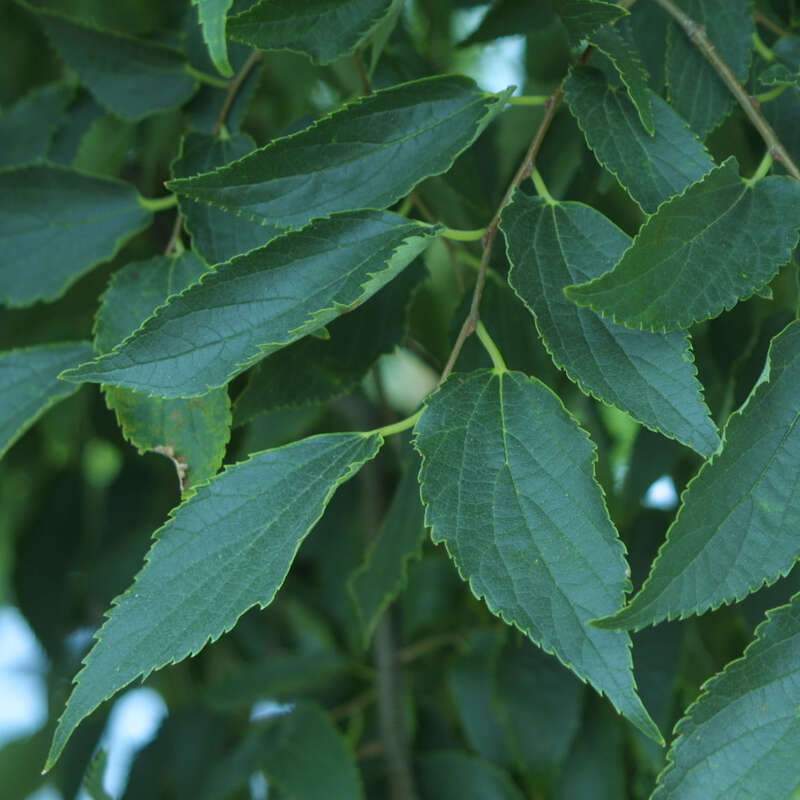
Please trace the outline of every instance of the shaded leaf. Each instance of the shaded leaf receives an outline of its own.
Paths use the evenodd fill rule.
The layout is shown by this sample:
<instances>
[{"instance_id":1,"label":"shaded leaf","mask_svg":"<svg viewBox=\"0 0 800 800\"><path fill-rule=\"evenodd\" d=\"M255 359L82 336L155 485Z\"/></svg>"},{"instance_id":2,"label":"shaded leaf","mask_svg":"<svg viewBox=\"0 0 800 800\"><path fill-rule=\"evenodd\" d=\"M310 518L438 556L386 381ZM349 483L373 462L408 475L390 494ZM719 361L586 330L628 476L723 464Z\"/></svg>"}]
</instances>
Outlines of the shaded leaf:
<instances>
[{"instance_id":1,"label":"shaded leaf","mask_svg":"<svg viewBox=\"0 0 800 800\"><path fill-rule=\"evenodd\" d=\"M3 388L0 394L0 456L52 405L74 393L75 387L58 379L59 373L68 367L76 365L91 353L91 344L82 342L74 342L39 346L0 353L0 384Z\"/></svg>"},{"instance_id":2,"label":"shaded leaf","mask_svg":"<svg viewBox=\"0 0 800 800\"><path fill-rule=\"evenodd\" d=\"M130 389L109 386L104 389L108 407L114 411L124 436L142 452L155 451L166 455L177 464L182 489L211 478L221 466L230 432L231 414L227 389L221 388L199 398L168 400L152 397ZM101 354L108 352L134 330L170 296L182 291L207 270L206 265L190 251L177 256L158 256L147 261L132 263L115 273L109 287L102 296L95 323L95 349Z\"/></svg>"},{"instance_id":3,"label":"shaded leaf","mask_svg":"<svg viewBox=\"0 0 800 800\"><path fill-rule=\"evenodd\" d=\"M756 629L756 638L745 651L744 656L728 664L722 672L706 683L700 696L676 727L677 736L668 752L668 765L659 777L653 800L681 797L708 800L757 797L770 798L789 798L795 796L799 785L796 755L800 746L800 668L800 595L796 594L788 604L767 612L767 619Z\"/></svg>"},{"instance_id":4,"label":"shaded leaf","mask_svg":"<svg viewBox=\"0 0 800 800\"><path fill-rule=\"evenodd\" d=\"M599 212L581 203L552 202L518 193L503 214L501 226L506 238L510 265L509 282L536 318L536 325L554 360L584 391L621 408L652 429L683 442L705 456L719 445L719 438L703 399L687 334L680 332L665 334L631 330L571 303L563 294L564 286L599 276L616 264L630 245L630 238Z\"/></svg>"},{"instance_id":5,"label":"shaded leaf","mask_svg":"<svg viewBox=\"0 0 800 800\"><path fill-rule=\"evenodd\" d=\"M415 445L424 458L420 476L427 525L432 528L433 542L446 542L449 553L476 596L484 598L490 610L519 629L604 694L640 729L658 740L659 734L636 694L632 674L629 637L597 638L598 631L587 624L595 608L617 609L627 582L623 548L607 515L601 490L594 477L595 448L554 394L542 384L521 374L482 370L452 376L428 401L416 428Z\"/></svg>"},{"instance_id":6,"label":"shaded leaf","mask_svg":"<svg viewBox=\"0 0 800 800\"><path fill-rule=\"evenodd\" d=\"M600 70L586 68L574 68L565 84L566 99L598 161L612 173L635 201L648 213L654 212L663 201L682 192L689 184L702 178L715 165L703 145L670 106L653 92L649 93L654 115L655 135L649 136L641 127L636 108L624 93L609 86Z\"/></svg>"},{"instance_id":7,"label":"shaded leaf","mask_svg":"<svg viewBox=\"0 0 800 800\"><path fill-rule=\"evenodd\" d=\"M625 9L616 4L602 0L554 0L553 5L560 16L573 45L579 44L581 40L589 38L601 27L613 22L628 13Z\"/></svg>"},{"instance_id":8,"label":"shaded leaf","mask_svg":"<svg viewBox=\"0 0 800 800\"><path fill-rule=\"evenodd\" d=\"M552 22L554 15L552 3L531 3L526 0L499 0L490 7L477 29L472 32L459 46L470 46L477 43L490 42L498 38L513 35L525 35L545 28Z\"/></svg>"},{"instance_id":9,"label":"shaded leaf","mask_svg":"<svg viewBox=\"0 0 800 800\"><path fill-rule=\"evenodd\" d=\"M480 758L456 751L444 751L425 754L418 760L418 773L420 794L423 800L523 800L523 795L507 774L490 763Z\"/></svg>"},{"instance_id":10,"label":"shaded leaf","mask_svg":"<svg viewBox=\"0 0 800 800\"><path fill-rule=\"evenodd\" d=\"M219 72L226 76L233 76L233 71L228 58L226 36L226 19L233 0L192 0L193 5L197 5L198 18L203 31L203 36L208 48L212 61Z\"/></svg>"},{"instance_id":11,"label":"shaded leaf","mask_svg":"<svg viewBox=\"0 0 800 800\"><path fill-rule=\"evenodd\" d=\"M639 628L666 619L683 618L739 599L789 572L800 551L792 533L800 523L800 496L796 490L800 479L800 435L797 388L800 384L800 322L794 322L773 339L762 377L743 406L730 417L724 431L722 449L709 460L687 487L682 505L645 583L627 607L601 624L605 627Z\"/></svg>"},{"instance_id":12,"label":"shaded leaf","mask_svg":"<svg viewBox=\"0 0 800 800\"><path fill-rule=\"evenodd\" d=\"M136 678L195 654L232 627L248 608L269 605L283 582L302 540L319 519L336 489L379 451L381 436L355 433L325 435L308 438L284 447L262 452L225 470L174 511L170 520L156 532L146 562L129 589L116 599L75 682L75 686L54 735L46 766L52 766L78 724L104 701Z\"/></svg>"},{"instance_id":13,"label":"shaded leaf","mask_svg":"<svg viewBox=\"0 0 800 800\"><path fill-rule=\"evenodd\" d=\"M166 397L189 397L204 394L228 381L269 354L325 326L329 322L360 304L404 269L438 234L441 228L412 221L388 212L358 211L316 221L303 230L291 232L254 251L217 266L180 295L174 296L113 352L64 375L69 380L108 383Z\"/></svg>"},{"instance_id":14,"label":"shaded leaf","mask_svg":"<svg viewBox=\"0 0 800 800\"><path fill-rule=\"evenodd\" d=\"M648 220L614 269L599 278L564 289L569 298L632 328L668 331L688 327L693 323L714 317L765 286L790 258L800 230L800 184L791 178L774 176L751 182L740 178L736 159L731 157L701 180L665 204Z\"/></svg>"},{"instance_id":15,"label":"shaded leaf","mask_svg":"<svg viewBox=\"0 0 800 800\"><path fill-rule=\"evenodd\" d=\"M449 169L457 155L470 145L505 104L505 96L484 95L470 79L457 76L442 76L394 86L356 101L297 134L281 138L230 165L196 177L171 181L169 186L179 194L237 212L276 230L300 227L313 218L348 209L386 207L407 194L421 180Z\"/></svg>"},{"instance_id":16,"label":"shaded leaf","mask_svg":"<svg viewBox=\"0 0 800 800\"><path fill-rule=\"evenodd\" d=\"M112 257L126 241L150 224L153 215L139 204L139 196L133 187L121 181L87 175L53 165L33 165L0 172L0 237L4 244L0 258L0 302L15 306L28 305L38 300L53 301L93 266Z\"/></svg>"}]
</instances>

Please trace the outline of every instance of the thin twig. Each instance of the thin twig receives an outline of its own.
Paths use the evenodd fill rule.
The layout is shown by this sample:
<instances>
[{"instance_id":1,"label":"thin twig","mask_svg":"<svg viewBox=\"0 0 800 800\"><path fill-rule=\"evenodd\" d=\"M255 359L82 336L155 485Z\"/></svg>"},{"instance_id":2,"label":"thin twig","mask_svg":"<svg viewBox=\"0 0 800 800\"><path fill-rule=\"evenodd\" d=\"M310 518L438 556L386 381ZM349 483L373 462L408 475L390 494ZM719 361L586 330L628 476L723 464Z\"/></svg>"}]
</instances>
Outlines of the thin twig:
<instances>
[{"instance_id":1,"label":"thin twig","mask_svg":"<svg viewBox=\"0 0 800 800\"><path fill-rule=\"evenodd\" d=\"M446 633L428 637L398 651L396 655L398 663L407 664L442 647L451 646L463 649L466 645L466 640L464 636L453 633Z\"/></svg>"},{"instance_id":2,"label":"thin twig","mask_svg":"<svg viewBox=\"0 0 800 800\"><path fill-rule=\"evenodd\" d=\"M218 116L212 135L218 135L224 125L231 108L244 82L253 68L262 60L262 54L260 51L254 50L245 62L234 78L229 83L225 100Z\"/></svg>"},{"instance_id":3,"label":"thin twig","mask_svg":"<svg viewBox=\"0 0 800 800\"><path fill-rule=\"evenodd\" d=\"M370 79L365 67L361 53L358 49L353 55L353 59L361 86L361 91L363 95L367 95L372 94L373 91Z\"/></svg>"},{"instance_id":4,"label":"thin twig","mask_svg":"<svg viewBox=\"0 0 800 800\"><path fill-rule=\"evenodd\" d=\"M704 27L696 22L690 17L671 0L655 0L684 30L689 39L701 52L725 83L765 142L774 158L782 163L786 169L795 179L800 180L800 170L768 122L760 112L756 103L724 60L717 51L714 45L708 37Z\"/></svg>"},{"instance_id":5,"label":"thin twig","mask_svg":"<svg viewBox=\"0 0 800 800\"><path fill-rule=\"evenodd\" d=\"M787 37L792 36L791 32L785 30L778 25L761 12L757 10L753 11L753 19L758 23L765 27L780 37Z\"/></svg>"},{"instance_id":6,"label":"thin twig","mask_svg":"<svg viewBox=\"0 0 800 800\"><path fill-rule=\"evenodd\" d=\"M175 249L179 252L183 245L181 241L181 236L183 224L183 218L179 210L176 216L171 235L164 250L164 255L170 255Z\"/></svg>"}]
</instances>

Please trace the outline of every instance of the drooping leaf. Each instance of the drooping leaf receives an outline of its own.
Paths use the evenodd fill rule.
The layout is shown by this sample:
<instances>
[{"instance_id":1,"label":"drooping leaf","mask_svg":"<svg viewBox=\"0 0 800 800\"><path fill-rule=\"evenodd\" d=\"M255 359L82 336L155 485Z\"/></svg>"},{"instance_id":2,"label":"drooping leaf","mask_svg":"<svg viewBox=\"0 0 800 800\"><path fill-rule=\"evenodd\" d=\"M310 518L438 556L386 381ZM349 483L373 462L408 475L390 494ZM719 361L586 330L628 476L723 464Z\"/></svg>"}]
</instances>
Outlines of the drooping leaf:
<instances>
[{"instance_id":1,"label":"drooping leaf","mask_svg":"<svg viewBox=\"0 0 800 800\"><path fill-rule=\"evenodd\" d=\"M614 706L644 732L657 739L661 738L636 694L632 674L629 637L597 638L597 633L610 633L588 626L594 608L617 609L627 582L622 546L605 509L602 493L594 477L594 447L554 394L542 384L521 374L483 370L452 376L428 401L416 428L415 445L424 458L420 478L427 523L435 542L445 542L452 559L476 596L484 598L490 610L518 628L610 699Z\"/></svg>"},{"instance_id":2,"label":"drooping leaf","mask_svg":"<svg viewBox=\"0 0 800 800\"><path fill-rule=\"evenodd\" d=\"M350 209L386 207L407 194L421 180L449 169L457 155L470 145L505 104L505 95L484 95L470 79L458 76L441 76L394 86L356 101L297 134L282 138L227 166L192 178L172 180L169 186L179 194L244 214L266 226L275 228L300 227L312 218Z\"/></svg>"},{"instance_id":3,"label":"drooping leaf","mask_svg":"<svg viewBox=\"0 0 800 800\"><path fill-rule=\"evenodd\" d=\"M59 373L65 369L79 363L91 354L91 344L83 342L76 342L39 346L0 353L0 445L0 456L51 406L75 392L75 387L66 382L57 380Z\"/></svg>"},{"instance_id":4,"label":"drooping leaf","mask_svg":"<svg viewBox=\"0 0 800 800\"><path fill-rule=\"evenodd\" d=\"M600 70L586 68L574 68L565 84L566 99L598 161L616 176L622 186L646 212L651 213L665 200L682 192L689 184L702 178L715 165L703 145L670 106L653 92L649 93L654 115L655 134L651 136L642 129L636 108L624 92L609 86Z\"/></svg>"},{"instance_id":5,"label":"drooping leaf","mask_svg":"<svg viewBox=\"0 0 800 800\"><path fill-rule=\"evenodd\" d=\"M651 92L648 88L648 74L635 43L622 32L621 22L616 25L604 26L591 35L590 41L612 61L627 89L628 96L636 108L640 121L649 135L655 134L655 122Z\"/></svg>"},{"instance_id":6,"label":"drooping leaf","mask_svg":"<svg viewBox=\"0 0 800 800\"><path fill-rule=\"evenodd\" d=\"M703 455L711 454L720 441L702 398L702 387L697 379L689 339L683 331L666 334L630 330L570 302L563 294L564 286L597 277L615 265L630 244L630 238L599 212L581 203L552 202L518 193L503 214L501 226L506 238L510 265L509 282L533 314L542 337L553 358L584 391L621 408L652 429L683 442Z\"/></svg>"},{"instance_id":7,"label":"drooping leaf","mask_svg":"<svg viewBox=\"0 0 800 800\"><path fill-rule=\"evenodd\" d=\"M0 115L0 140L3 144L0 150L0 168L24 164L43 159L47 153L56 131L61 122L64 110L73 95L73 89L65 84L55 83L32 91Z\"/></svg>"},{"instance_id":8,"label":"drooping leaf","mask_svg":"<svg viewBox=\"0 0 800 800\"><path fill-rule=\"evenodd\" d=\"M171 519L156 533L146 561L129 590L116 599L78 676L65 710L56 729L46 767L53 766L77 725L106 699L138 677L192 655L233 627L245 610L257 605L263 608L270 604L285 578L300 544L321 516L335 490L378 452L383 439L377 434L328 434L309 438L287 446L255 454L249 459L226 469L174 511Z\"/></svg>"},{"instance_id":9,"label":"drooping leaf","mask_svg":"<svg viewBox=\"0 0 800 800\"><path fill-rule=\"evenodd\" d=\"M632 328L666 332L688 327L693 323L714 317L765 286L790 258L800 230L800 183L787 177L771 176L753 182L741 179L735 157L731 157L679 196L662 205L640 230L633 243L613 270L594 280L564 289L569 298Z\"/></svg>"},{"instance_id":10,"label":"drooping leaf","mask_svg":"<svg viewBox=\"0 0 800 800\"><path fill-rule=\"evenodd\" d=\"M590 38L596 31L604 25L612 23L628 13L625 9L616 4L602 0L554 0L553 5L560 16L569 36L571 43L576 46L581 40Z\"/></svg>"},{"instance_id":11,"label":"drooping leaf","mask_svg":"<svg viewBox=\"0 0 800 800\"><path fill-rule=\"evenodd\" d=\"M234 410L235 423L240 426L262 413L291 406L321 403L353 390L364 377L380 355L390 352L401 343L406 326L406 312L413 291L426 272L418 262L411 265L363 305L335 320L328 326L329 338L307 337L274 353L253 369L248 384L237 398Z\"/></svg>"},{"instance_id":12,"label":"drooping leaf","mask_svg":"<svg viewBox=\"0 0 800 800\"><path fill-rule=\"evenodd\" d=\"M383 611L407 584L406 564L415 557L419 557L426 532L423 519L424 514L419 497L419 487L417 479L418 461L414 458L406 468L377 539L372 543L364 561L348 578L347 585L362 625L362 642L367 645Z\"/></svg>"},{"instance_id":13,"label":"drooping leaf","mask_svg":"<svg viewBox=\"0 0 800 800\"><path fill-rule=\"evenodd\" d=\"M626 608L602 623L604 627L639 628L662 620L689 616L739 599L788 572L800 553L800 548L791 533L800 523L800 496L796 490L800 477L800 434L797 390L800 385L800 322L795 322L773 339L763 375L744 405L730 417L723 433L723 447L701 469L684 492L683 503L643 587Z\"/></svg>"},{"instance_id":14,"label":"drooping leaf","mask_svg":"<svg viewBox=\"0 0 800 800\"><path fill-rule=\"evenodd\" d=\"M729 113L735 102L731 92L699 49L676 23L671 21L667 36L666 76L670 102L678 113L687 120L694 131L703 138ZM746 80L752 56L754 27L750 0L676 0L676 4L698 24L704 27L708 37L721 57L742 83Z\"/></svg>"},{"instance_id":15,"label":"drooping leaf","mask_svg":"<svg viewBox=\"0 0 800 800\"><path fill-rule=\"evenodd\" d=\"M330 0L303 0L302 4L288 0L262 0L229 20L228 31L231 38L262 50L289 50L307 54L315 63L326 64L352 52L364 41L390 10L393 0L349 0L343 3Z\"/></svg>"},{"instance_id":16,"label":"drooping leaf","mask_svg":"<svg viewBox=\"0 0 800 800\"><path fill-rule=\"evenodd\" d=\"M91 176L52 165L32 165L0 172L0 239L4 242L0 257L0 302L13 306L25 306L38 300L53 301L82 275L98 263L111 258L126 241L150 223L152 214L139 204L139 196L133 187L121 181Z\"/></svg>"},{"instance_id":17,"label":"drooping leaf","mask_svg":"<svg viewBox=\"0 0 800 800\"><path fill-rule=\"evenodd\" d=\"M152 114L179 106L194 94L199 84L187 71L187 62L179 51L156 42L138 39L115 32L99 30L56 13L38 8L40 20L55 48L68 64L75 69L84 84L101 104L124 119L137 121Z\"/></svg>"},{"instance_id":18,"label":"drooping leaf","mask_svg":"<svg viewBox=\"0 0 800 800\"><path fill-rule=\"evenodd\" d=\"M167 400L148 396L130 389L108 386L104 390L108 407L114 411L124 436L142 452L155 451L166 455L177 464L182 488L200 483L212 477L221 466L230 432L231 412L227 389L217 389L199 398ZM135 262L116 272L109 287L102 296L95 323L95 350L101 354L108 352L139 326L170 296L182 291L206 271L207 267L197 256L188 251L178 256L158 256L143 262Z\"/></svg>"},{"instance_id":19,"label":"drooping leaf","mask_svg":"<svg viewBox=\"0 0 800 800\"><path fill-rule=\"evenodd\" d=\"M186 197L179 197L179 205L186 229L191 235L193 246L208 264L217 264L266 244L278 232L245 217ZM189 133L183 138L179 155L172 165L173 178L182 178L211 170L247 155L255 148L255 142L247 134L237 134L225 138L197 133Z\"/></svg>"},{"instance_id":20,"label":"drooping leaf","mask_svg":"<svg viewBox=\"0 0 800 800\"><path fill-rule=\"evenodd\" d=\"M274 351L324 327L329 322L363 302L405 268L439 234L440 227L412 221L388 212L358 211L312 222L307 228L281 236L264 247L217 266L180 295L173 297L113 352L64 375L69 380L108 383L164 397L193 397L225 384L235 376Z\"/></svg>"},{"instance_id":21,"label":"drooping leaf","mask_svg":"<svg viewBox=\"0 0 800 800\"><path fill-rule=\"evenodd\" d=\"M788 604L767 612L767 619L756 629L756 638L745 651L743 657L728 664L723 671L706 683L700 696L676 727L677 736L667 756L668 765L659 777L653 800L676 798L719 800L731 798L793 798L800 786L796 757L800 743L800 594L796 594Z\"/></svg>"},{"instance_id":22,"label":"drooping leaf","mask_svg":"<svg viewBox=\"0 0 800 800\"><path fill-rule=\"evenodd\" d=\"M203 31L203 36L208 48L212 61L220 73L226 76L233 76L233 70L228 58L226 35L226 24L227 14L234 0L192 0L193 5L197 5L198 18Z\"/></svg>"},{"instance_id":23,"label":"drooping leaf","mask_svg":"<svg viewBox=\"0 0 800 800\"><path fill-rule=\"evenodd\" d=\"M422 800L523 800L523 794L506 773L489 762L477 757L457 751L442 751L427 754L420 758L418 767L420 796Z\"/></svg>"}]
</instances>

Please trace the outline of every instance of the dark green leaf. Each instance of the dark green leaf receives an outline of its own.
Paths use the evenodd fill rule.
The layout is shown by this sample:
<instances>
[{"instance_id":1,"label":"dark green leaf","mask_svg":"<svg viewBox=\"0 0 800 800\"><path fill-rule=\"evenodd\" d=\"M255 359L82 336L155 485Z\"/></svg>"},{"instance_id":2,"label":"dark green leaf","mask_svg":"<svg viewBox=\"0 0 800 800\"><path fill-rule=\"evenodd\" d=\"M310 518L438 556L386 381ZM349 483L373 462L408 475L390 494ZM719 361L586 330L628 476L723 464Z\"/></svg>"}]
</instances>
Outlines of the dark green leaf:
<instances>
[{"instance_id":1,"label":"dark green leaf","mask_svg":"<svg viewBox=\"0 0 800 800\"><path fill-rule=\"evenodd\" d=\"M740 178L736 159L731 157L684 193L661 206L640 230L633 243L613 270L587 283L568 287L565 291L569 298L629 327L657 331L676 330L715 316L767 285L789 258L797 242L800 225L800 184L791 178L772 176L753 182Z\"/></svg>"},{"instance_id":2,"label":"dark green leaf","mask_svg":"<svg viewBox=\"0 0 800 800\"><path fill-rule=\"evenodd\" d=\"M635 692L628 637L598 639L599 630L588 626L595 607L617 610L627 583L623 548L605 509L602 492L594 477L595 448L555 395L542 384L521 374L482 370L452 376L428 401L417 425L415 444L424 458L420 475L427 522L435 542L446 542L448 551L476 596L484 598L490 610L516 626L610 699L617 709L651 737L661 738Z\"/></svg>"},{"instance_id":3,"label":"dark green leaf","mask_svg":"<svg viewBox=\"0 0 800 800\"><path fill-rule=\"evenodd\" d=\"M187 231L191 234L193 247L210 264L217 264L266 244L275 234L274 228L264 226L243 216L185 197L179 197L179 205ZM256 147L251 137L245 134L237 134L225 138L197 133L189 133L182 139L179 157L172 163L172 175L176 178L182 178L211 170L247 155Z\"/></svg>"},{"instance_id":4,"label":"dark green leaf","mask_svg":"<svg viewBox=\"0 0 800 800\"><path fill-rule=\"evenodd\" d=\"M420 759L418 767L420 792L422 800L523 800L523 795L506 773L490 763L474 756L455 751L444 751L425 755Z\"/></svg>"},{"instance_id":5,"label":"dark green leaf","mask_svg":"<svg viewBox=\"0 0 800 800\"><path fill-rule=\"evenodd\" d=\"M728 664L723 672L706 683L700 696L676 727L677 736L668 753L668 766L659 777L653 800L701 797L705 800L727 800L731 798L790 798L796 796L799 782L796 755L800 746L800 669L800 594L796 594L790 603L767 612L767 619L757 628L755 641L746 649L743 657Z\"/></svg>"},{"instance_id":6,"label":"dark green leaf","mask_svg":"<svg viewBox=\"0 0 800 800\"><path fill-rule=\"evenodd\" d=\"M62 57L79 75L82 81L102 105L123 118L136 121L155 113L179 106L195 93L198 83L186 70L187 64L180 52L159 43L133 38L126 35L100 30L48 11L41 13L40 19L50 39Z\"/></svg>"},{"instance_id":7,"label":"dark green leaf","mask_svg":"<svg viewBox=\"0 0 800 800\"><path fill-rule=\"evenodd\" d=\"M459 46L469 46L474 44L493 41L497 38L513 35L525 35L547 27L553 19L554 15L551 3L531 2L527 0L500 0L491 6L479 25Z\"/></svg>"},{"instance_id":8,"label":"dark green leaf","mask_svg":"<svg viewBox=\"0 0 800 800\"><path fill-rule=\"evenodd\" d=\"M81 89L67 110L62 116L62 123L54 135L50 148L46 156L48 161L66 166L70 166L76 156L82 140L97 118L101 117L105 112L88 91Z\"/></svg>"},{"instance_id":9,"label":"dark green leaf","mask_svg":"<svg viewBox=\"0 0 800 800\"><path fill-rule=\"evenodd\" d=\"M391 87L361 99L293 136L278 139L240 160L218 170L192 178L174 180L168 185L180 194L240 213L273 229L301 227L312 218L348 209L386 207L407 194L421 180L449 169L457 155L470 145L505 104L505 96L484 95L470 79L456 76L442 76Z\"/></svg>"},{"instance_id":10,"label":"dark green leaf","mask_svg":"<svg viewBox=\"0 0 800 800\"><path fill-rule=\"evenodd\" d=\"M666 80L669 88L669 98L676 111L688 121L693 130L704 138L732 109L734 101L730 91L699 49L676 23L671 22L667 38ZM704 27L708 37L721 57L742 83L746 80L752 56L754 27L749 0L675 0L677 5L697 23Z\"/></svg>"},{"instance_id":11,"label":"dark green leaf","mask_svg":"<svg viewBox=\"0 0 800 800\"><path fill-rule=\"evenodd\" d=\"M211 58L215 66L222 75L233 76L233 70L228 59L226 36L226 19L233 0L192 0L193 5L197 5L198 17Z\"/></svg>"},{"instance_id":12,"label":"dark green leaf","mask_svg":"<svg viewBox=\"0 0 800 800\"><path fill-rule=\"evenodd\" d=\"M82 361L91 353L91 344L82 342L39 346L0 353L0 384L3 388L0 394L0 456L50 407L73 393L76 387L57 379L61 371Z\"/></svg>"},{"instance_id":13,"label":"dark green leaf","mask_svg":"<svg viewBox=\"0 0 800 800\"><path fill-rule=\"evenodd\" d=\"M98 263L112 257L126 241L150 223L153 214L140 205L138 195L134 187L120 181L91 176L52 165L32 165L0 173L0 238L4 242L0 260L0 302L15 306L28 305L38 300L53 301L80 277Z\"/></svg>"},{"instance_id":14,"label":"dark green leaf","mask_svg":"<svg viewBox=\"0 0 800 800\"><path fill-rule=\"evenodd\" d=\"M229 436L231 421L230 404L226 388L215 390L199 398L168 400L154 398L132 390L109 386L105 390L107 406L114 411L124 436L141 451L156 451L170 457L178 468L182 488L200 483L212 477L221 466ZM109 287L102 297L95 324L95 348L101 354L108 352L139 326L170 296L181 292L206 271L206 265L190 251L177 256L158 256L147 261L130 264L115 274Z\"/></svg>"},{"instance_id":15,"label":"dark green leaf","mask_svg":"<svg viewBox=\"0 0 800 800\"><path fill-rule=\"evenodd\" d=\"M62 120L62 115L73 93L73 89L64 84L55 83L35 90L24 97L0 116L0 139L3 143L0 153L0 168L28 163L45 158L55 133Z\"/></svg>"},{"instance_id":16,"label":"dark green leaf","mask_svg":"<svg viewBox=\"0 0 800 800\"><path fill-rule=\"evenodd\" d=\"M653 93L649 93L654 115L655 135L650 136L642 129L636 109L624 92L609 86L600 71L586 68L575 68L565 84L566 99L598 161L617 177L620 183L646 212L653 212L663 201L682 192L691 183L698 180L715 165L701 142L691 133L686 124L662 99Z\"/></svg>"},{"instance_id":17,"label":"dark green leaf","mask_svg":"<svg viewBox=\"0 0 800 800\"><path fill-rule=\"evenodd\" d=\"M69 380L109 383L164 397L189 397L207 393L210 389L224 385L236 375L278 349L324 327L329 322L363 302L405 268L438 234L441 228L411 221L388 212L360 211L318 220L304 229L281 236L264 247L217 266L182 294L174 297L111 353L67 374Z\"/></svg>"},{"instance_id":18,"label":"dark green leaf","mask_svg":"<svg viewBox=\"0 0 800 800\"><path fill-rule=\"evenodd\" d=\"M78 724L105 700L136 678L199 652L206 644L232 628L247 608L269 605L283 582L301 542L319 519L336 489L378 452L382 437L356 433L324 435L305 439L282 448L265 451L227 469L209 483L198 488L193 496L174 511L172 517L156 534L144 566L129 589L115 601L86 660L56 730L46 764L52 766Z\"/></svg>"},{"instance_id":19,"label":"dark green leaf","mask_svg":"<svg viewBox=\"0 0 800 800\"><path fill-rule=\"evenodd\" d=\"M246 11L231 18L227 27L230 37L262 50L289 50L307 54L315 63L326 64L354 51L370 34L390 10L393 0L349 0L342 2L331 0L303 0L302 4L290 0L262 0Z\"/></svg>"},{"instance_id":20,"label":"dark green leaf","mask_svg":"<svg viewBox=\"0 0 800 800\"><path fill-rule=\"evenodd\" d=\"M697 379L690 344L685 333L662 334L630 330L570 302L562 293L565 286L600 276L617 263L632 240L599 212L583 204L568 202L558 203L517 193L503 214L502 222L511 268L509 282L534 315L538 329L553 358L584 391L621 408L652 429L683 442L705 456L716 450L720 440L702 398L702 387Z\"/></svg>"},{"instance_id":21,"label":"dark green leaf","mask_svg":"<svg viewBox=\"0 0 800 800\"><path fill-rule=\"evenodd\" d=\"M662 620L689 616L739 599L788 572L798 557L800 548L790 533L800 522L800 497L796 489L800 476L800 430L798 423L798 387L800 383L800 322L794 322L772 341L764 374L743 406L730 417L723 434L723 447L701 469L684 492L683 503L645 583L627 607L603 623L604 627L639 628Z\"/></svg>"},{"instance_id":22,"label":"dark green leaf","mask_svg":"<svg viewBox=\"0 0 800 800\"><path fill-rule=\"evenodd\" d=\"M611 23L627 14L626 10L613 3L602 0L554 0L553 5L561 17L572 44L577 45L581 40L590 38L601 26Z\"/></svg>"}]
</instances>

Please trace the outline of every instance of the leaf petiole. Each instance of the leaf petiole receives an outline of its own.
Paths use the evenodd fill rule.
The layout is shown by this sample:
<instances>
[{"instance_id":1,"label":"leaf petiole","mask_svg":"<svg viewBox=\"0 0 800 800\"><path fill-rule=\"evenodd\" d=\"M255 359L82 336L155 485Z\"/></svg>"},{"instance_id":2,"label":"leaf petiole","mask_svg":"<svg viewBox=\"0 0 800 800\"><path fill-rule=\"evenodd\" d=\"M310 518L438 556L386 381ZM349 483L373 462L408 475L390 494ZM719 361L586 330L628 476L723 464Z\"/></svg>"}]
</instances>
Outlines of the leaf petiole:
<instances>
[{"instance_id":1,"label":"leaf petiole","mask_svg":"<svg viewBox=\"0 0 800 800\"><path fill-rule=\"evenodd\" d=\"M494 366L494 370L499 373L504 373L509 371L507 366L498 347L492 338L482 321L478 320L475 330L478 337L492 361Z\"/></svg>"},{"instance_id":2,"label":"leaf petiole","mask_svg":"<svg viewBox=\"0 0 800 800\"><path fill-rule=\"evenodd\" d=\"M422 415L424 409L420 408L415 414L411 416L392 424L387 425L370 431L362 432L363 437L367 437L378 434L385 438L385 437L399 433L409 429L413 427Z\"/></svg>"},{"instance_id":3,"label":"leaf petiole","mask_svg":"<svg viewBox=\"0 0 800 800\"><path fill-rule=\"evenodd\" d=\"M467 242L476 241L480 241L486 233L486 228L475 229L471 230L460 230L445 228L442 233L443 237L455 241Z\"/></svg>"},{"instance_id":4,"label":"leaf petiole","mask_svg":"<svg viewBox=\"0 0 800 800\"><path fill-rule=\"evenodd\" d=\"M177 195L173 194L170 194L163 197L157 198L147 198L140 196L137 198L140 206L152 212L156 212L168 209L177 206Z\"/></svg>"}]
</instances>

